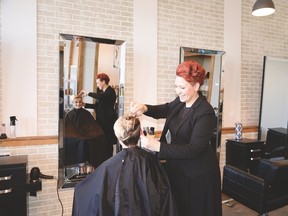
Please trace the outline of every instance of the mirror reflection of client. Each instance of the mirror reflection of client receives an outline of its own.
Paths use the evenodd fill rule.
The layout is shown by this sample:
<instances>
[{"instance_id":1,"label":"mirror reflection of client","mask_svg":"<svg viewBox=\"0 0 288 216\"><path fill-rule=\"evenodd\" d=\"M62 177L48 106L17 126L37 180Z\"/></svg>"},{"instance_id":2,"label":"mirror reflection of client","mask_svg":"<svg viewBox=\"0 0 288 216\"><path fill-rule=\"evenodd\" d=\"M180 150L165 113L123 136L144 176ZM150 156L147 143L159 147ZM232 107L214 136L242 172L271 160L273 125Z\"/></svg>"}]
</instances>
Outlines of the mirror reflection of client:
<instances>
[{"instance_id":1,"label":"mirror reflection of client","mask_svg":"<svg viewBox=\"0 0 288 216\"><path fill-rule=\"evenodd\" d=\"M99 166L102 162L106 160L107 158L103 152L105 151L106 141L103 131L100 126L89 111L83 108L83 103L82 96L76 95L73 99L73 104L74 108L67 113L65 119L64 126L65 124L64 142L65 160L64 164L67 165L80 164L88 162L95 167Z\"/></svg>"},{"instance_id":2,"label":"mirror reflection of client","mask_svg":"<svg viewBox=\"0 0 288 216\"><path fill-rule=\"evenodd\" d=\"M111 157L113 154L113 145L117 143L117 139L113 130L113 126L117 118L117 115L115 107L116 97L116 93L114 89L109 85L110 79L108 75L104 73L99 73L96 78L97 92L90 92L83 90L79 93L85 96L89 96L97 100L94 104L85 103L85 108L94 109L96 114L96 119L105 133L108 144L107 147L107 157Z\"/></svg>"},{"instance_id":3,"label":"mirror reflection of client","mask_svg":"<svg viewBox=\"0 0 288 216\"><path fill-rule=\"evenodd\" d=\"M172 196L171 197L170 186L166 172L155 155L144 150L137 146L140 135L141 126L138 117L121 116L116 122L114 126L115 133L120 143L123 147L121 151L103 163L91 174L75 186L73 205L73 216L90 216L94 215L101 216L125 215L138 216L177 216Z\"/></svg>"}]
</instances>

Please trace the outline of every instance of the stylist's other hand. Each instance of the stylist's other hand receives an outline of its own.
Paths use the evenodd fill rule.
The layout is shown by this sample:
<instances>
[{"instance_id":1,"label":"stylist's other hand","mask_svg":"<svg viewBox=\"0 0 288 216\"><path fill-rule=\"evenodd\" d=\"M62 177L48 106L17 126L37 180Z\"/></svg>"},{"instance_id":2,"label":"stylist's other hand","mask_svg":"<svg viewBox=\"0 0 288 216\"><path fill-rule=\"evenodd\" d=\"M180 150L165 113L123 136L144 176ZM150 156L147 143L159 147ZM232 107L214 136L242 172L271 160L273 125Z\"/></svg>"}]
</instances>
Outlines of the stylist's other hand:
<instances>
[{"instance_id":1,"label":"stylist's other hand","mask_svg":"<svg viewBox=\"0 0 288 216\"><path fill-rule=\"evenodd\" d=\"M130 110L129 112L134 115L136 116L140 116L147 111L147 106L144 104L136 102L132 102L130 105Z\"/></svg>"},{"instance_id":2,"label":"stylist's other hand","mask_svg":"<svg viewBox=\"0 0 288 216\"><path fill-rule=\"evenodd\" d=\"M160 150L160 142L156 139L150 136L146 136L142 135L140 136L141 142L141 147L148 150L155 152L159 152Z\"/></svg>"}]
</instances>

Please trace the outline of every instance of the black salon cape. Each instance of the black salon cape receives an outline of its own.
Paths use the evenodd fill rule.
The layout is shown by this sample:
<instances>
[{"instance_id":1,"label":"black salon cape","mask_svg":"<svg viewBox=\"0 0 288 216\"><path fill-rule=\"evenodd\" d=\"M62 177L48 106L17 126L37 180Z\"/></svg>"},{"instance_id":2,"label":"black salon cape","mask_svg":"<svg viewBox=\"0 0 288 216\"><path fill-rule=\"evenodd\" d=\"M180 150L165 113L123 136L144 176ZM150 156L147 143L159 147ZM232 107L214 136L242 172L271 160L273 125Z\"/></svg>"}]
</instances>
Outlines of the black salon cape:
<instances>
[{"instance_id":1,"label":"black salon cape","mask_svg":"<svg viewBox=\"0 0 288 216\"><path fill-rule=\"evenodd\" d=\"M110 156L107 151L108 144L104 133L98 122L97 122L89 111L83 108L78 109L73 109L66 114L65 119L65 131L64 136L65 146L64 150L65 154L65 165L69 165L73 164L84 163L87 161L96 168L103 162L109 158Z\"/></svg>"},{"instance_id":2,"label":"black salon cape","mask_svg":"<svg viewBox=\"0 0 288 216\"><path fill-rule=\"evenodd\" d=\"M66 114L65 119L65 136L68 137L73 137L85 139L90 138L96 137L103 134L103 131L98 122L97 122L89 111L83 108L79 108L81 109L73 109Z\"/></svg>"},{"instance_id":3,"label":"black salon cape","mask_svg":"<svg viewBox=\"0 0 288 216\"><path fill-rule=\"evenodd\" d=\"M75 186L73 205L73 216L148 216L175 216L177 215L175 206L171 195L169 182L166 173L156 157L142 149L135 147L133 148L124 149L120 152L100 165L95 171Z\"/></svg>"}]
</instances>

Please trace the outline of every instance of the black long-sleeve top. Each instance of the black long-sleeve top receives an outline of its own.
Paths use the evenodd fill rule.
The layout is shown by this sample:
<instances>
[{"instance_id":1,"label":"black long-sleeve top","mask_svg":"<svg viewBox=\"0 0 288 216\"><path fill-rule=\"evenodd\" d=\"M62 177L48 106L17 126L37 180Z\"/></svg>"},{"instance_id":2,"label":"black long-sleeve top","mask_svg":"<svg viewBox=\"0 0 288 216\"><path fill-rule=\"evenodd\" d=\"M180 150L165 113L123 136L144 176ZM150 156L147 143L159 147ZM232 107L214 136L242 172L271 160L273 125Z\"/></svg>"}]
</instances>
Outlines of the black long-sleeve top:
<instances>
[{"instance_id":1,"label":"black long-sleeve top","mask_svg":"<svg viewBox=\"0 0 288 216\"><path fill-rule=\"evenodd\" d=\"M88 96L93 97L91 98L97 99L96 100L95 104L91 104L87 103L85 104L85 108L91 108L95 110L96 114L96 119L98 123L99 123L107 137L108 143L113 144L117 143L117 139L114 133L113 126L117 118L117 113L115 109L116 95L116 93L114 89L110 86L109 85L105 91L103 91L98 89L96 93L92 92L89 92Z\"/></svg>"},{"instance_id":2,"label":"black long-sleeve top","mask_svg":"<svg viewBox=\"0 0 288 216\"><path fill-rule=\"evenodd\" d=\"M198 98L190 108L186 108L184 103L180 101L179 96L172 102L161 105L147 105L148 111L144 114L157 119L162 118L166 118L166 120L160 140L161 144L158 156L159 158L167 160L167 167L170 167L170 170L176 169L180 169L187 175L191 177L198 176L208 172L212 169L215 169L218 165L218 161L216 155L211 146L210 143L215 126L216 117L213 109L204 96L201 93ZM168 144L166 136L169 130L171 137L170 145Z\"/></svg>"}]
</instances>

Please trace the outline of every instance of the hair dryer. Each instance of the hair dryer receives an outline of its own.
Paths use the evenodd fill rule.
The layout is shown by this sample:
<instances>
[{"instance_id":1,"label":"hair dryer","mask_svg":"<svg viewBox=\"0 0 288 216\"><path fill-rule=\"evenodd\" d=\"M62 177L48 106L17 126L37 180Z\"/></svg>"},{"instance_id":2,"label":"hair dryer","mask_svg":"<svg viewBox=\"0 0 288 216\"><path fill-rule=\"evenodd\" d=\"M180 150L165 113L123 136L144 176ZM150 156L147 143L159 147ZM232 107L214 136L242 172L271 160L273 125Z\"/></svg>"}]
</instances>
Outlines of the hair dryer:
<instances>
[{"instance_id":1,"label":"hair dryer","mask_svg":"<svg viewBox=\"0 0 288 216\"><path fill-rule=\"evenodd\" d=\"M49 179L53 179L53 176L47 175L45 175L41 173L39 168L37 167L33 167L30 172L30 180L32 181L36 181L40 179L38 178Z\"/></svg>"}]
</instances>

